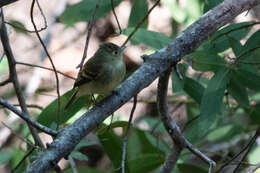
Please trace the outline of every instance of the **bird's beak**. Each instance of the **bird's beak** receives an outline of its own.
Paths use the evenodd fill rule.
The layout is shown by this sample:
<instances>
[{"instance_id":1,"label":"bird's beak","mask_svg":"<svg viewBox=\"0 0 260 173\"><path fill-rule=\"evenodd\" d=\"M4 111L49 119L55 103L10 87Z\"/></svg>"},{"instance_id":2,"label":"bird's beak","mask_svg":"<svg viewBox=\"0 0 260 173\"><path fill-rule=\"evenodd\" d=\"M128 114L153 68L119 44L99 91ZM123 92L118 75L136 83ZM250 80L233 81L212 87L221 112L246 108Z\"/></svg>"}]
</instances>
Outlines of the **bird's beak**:
<instances>
[{"instance_id":1,"label":"bird's beak","mask_svg":"<svg viewBox=\"0 0 260 173\"><path fill-rule=\"evenodd\" d=\"M121 46L120 49L121 52L127 47L125 46Z\"/></svg>"}]
</instances>

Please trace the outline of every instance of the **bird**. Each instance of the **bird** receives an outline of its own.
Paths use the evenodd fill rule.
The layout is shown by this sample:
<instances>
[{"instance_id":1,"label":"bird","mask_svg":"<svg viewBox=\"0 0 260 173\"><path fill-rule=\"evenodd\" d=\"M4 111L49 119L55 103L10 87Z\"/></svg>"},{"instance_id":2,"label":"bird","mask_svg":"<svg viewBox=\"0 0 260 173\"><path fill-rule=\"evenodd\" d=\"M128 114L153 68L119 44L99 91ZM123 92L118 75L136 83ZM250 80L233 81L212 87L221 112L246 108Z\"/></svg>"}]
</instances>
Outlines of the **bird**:
<instances>
[{"instance_id":1,"label":"bird","mask_svg":"<svg viewBox=\"0 0 260 173\"><path fill-rule=\"evenodd\" d=\"M75 90L73 94L64 108L65 110L69 108L72 103L79 97L83 95L88 94L92 95L94 94L107 95L113 91L121 82L124 78L126 71L125 62L124 64L122 53L126 47L122 46L120 47L113 43L108 42L100 45L100 46L93 56L85 63L83 67L79 72L75 81L73 88Z\"/></svg>"}]
</instances>

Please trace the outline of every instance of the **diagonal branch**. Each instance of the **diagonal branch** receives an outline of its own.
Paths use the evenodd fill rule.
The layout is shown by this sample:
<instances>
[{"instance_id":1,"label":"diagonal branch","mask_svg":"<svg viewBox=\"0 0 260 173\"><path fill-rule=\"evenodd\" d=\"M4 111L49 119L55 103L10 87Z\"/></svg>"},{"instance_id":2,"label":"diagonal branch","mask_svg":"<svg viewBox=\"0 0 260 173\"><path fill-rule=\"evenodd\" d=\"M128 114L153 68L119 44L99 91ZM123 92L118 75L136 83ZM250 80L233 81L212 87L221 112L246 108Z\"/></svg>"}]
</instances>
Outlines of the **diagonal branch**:
<instances>
[{"instance_id":1,"label":"diagonal branch","mask_svg":"<svg viewBox=\"0 0 260 173\"><path fill-rule=\"evenodd\" d=\"M36 160L27 168L26 173L35 173L33 172L42 173L47 172L53 169L53 165L69 154L80 141L80 140L94 129L105 119L112 113L128 101L135 95L150 84L161 74L177 62L184 56L192 52L205 40L219 28L229 22L239 14L259 4L260 4L260 0L225 0L225 1L205 14L197 21L191 25L184 31L168 46L146 57L146 62L125 81L121 85L113 94L107 97L87 112L85 113L77 120L72 124L62 129L57 138L50 144L48 149L38 155Z\"/></svg>"},{"instance_id":2,"label":"diagonal branch","mask_svg":"<svg viewBox=\"0 0 260 173\"><path fill-rule=\"evenodd\" d=\"M29 118L29 115L26 115L26 113L22 112L14 106L10 104L6 101L4 99L0 98L0 105L1 105L13 112L28 123L29 124L39 130L48 134L52 136L56 136L58 134L57 131L53 130L34 121Z\"/></svg>"}]
</instances>

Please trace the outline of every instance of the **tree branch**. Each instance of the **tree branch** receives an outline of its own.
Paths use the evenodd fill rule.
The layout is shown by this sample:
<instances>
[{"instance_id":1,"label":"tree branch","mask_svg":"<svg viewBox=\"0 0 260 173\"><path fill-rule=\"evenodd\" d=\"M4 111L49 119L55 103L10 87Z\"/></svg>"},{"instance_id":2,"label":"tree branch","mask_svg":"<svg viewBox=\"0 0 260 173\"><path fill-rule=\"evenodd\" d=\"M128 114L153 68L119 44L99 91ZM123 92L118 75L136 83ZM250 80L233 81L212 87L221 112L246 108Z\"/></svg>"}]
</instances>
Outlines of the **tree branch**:
<instances>
[{"instance_id":1,"label":"tree branch","mask_svg":"<svg viewBox=\"0 0 260 173\"><path fill-rule=\"evenodd\" d=\"M27 109L25 99L22 92L17 75L15 64L16 63L12 51L9 41L9 40L6 28L4 21L4 16L3 11L1 8L0 15L0 22L1 28L0 32L2 45L3 45L4 51L8 60L9 68L9 75L11 81L12 81L18 100L20 105L23 112L26 116L30 114L29 113ZM28 125L28 126L32 135L34 139L36 144L41 147L45 147L44 146L39 136L38 135L36 130L29 124Z\"/></svg>"},{"instance_id":2,"label":"tree branch","mask_svg":"<svg viewBox=\"0 0 260 173\"><path fill-rule=\"evenodd\" d=\"M56 136L58 134L57 131L51 129L42 125L37 122L34 121L29 118L29 115L26 115L26 113L22 112L14 106L10 104L6 101L4 99L0 98L0 105L1 105L13 112L28 123L29 124L39 130L48 134L52 136Z\"/></svg>"},{"instance_id":3,"label":"tree branch","mask_svg":"<svg viewBox=\"0 0 260 173\"><path fill-rule=\"evenodd\" d=\"M15 2L19 0L1 0L0 3L0 8L4 6Z\"/></svg>"},{"instance_id":4,"label":"tree branch","mask_svg":"<svg viewBox=\"0 0 260 173\"><path fill-rule=\"evenodd\" d=\"M229 22L240 13L253 7L260 3L260 0L225 0L225 1L205 14L197 21L180 34L170 45L146 57L146 62L125 81L115 92L115 93L107 97L87 112L83 114L80 118L70 125L61 130L58 137L50 144L46 151L39 153L36 160L31 164L25 172L28 173L42 173L50 171L58 161L69 154L80 141L84 137L100 124L105 119L112 113L124 104L144 88L151 84L157 77L171 66L180 60L184 56L192 52L205 40L219 28Z\"/></svg>"}]
</instances>

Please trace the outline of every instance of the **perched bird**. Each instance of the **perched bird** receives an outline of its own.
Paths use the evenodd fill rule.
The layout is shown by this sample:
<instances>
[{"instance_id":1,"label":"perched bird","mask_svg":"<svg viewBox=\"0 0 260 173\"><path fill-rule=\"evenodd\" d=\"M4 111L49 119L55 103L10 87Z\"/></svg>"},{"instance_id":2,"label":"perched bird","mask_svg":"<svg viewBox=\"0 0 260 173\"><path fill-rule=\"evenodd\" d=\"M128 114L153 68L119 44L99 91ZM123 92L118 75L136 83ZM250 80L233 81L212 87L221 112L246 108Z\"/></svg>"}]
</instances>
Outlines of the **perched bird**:
<instances>
[{"instance_id":1,"label":"perched bird","mask_svg":"<svg viewBox=\"0 0 260 173\"><path fill-rule=\"evenodd\" d=\"M94 55L94 56L89 59L84 65L82 69L79 73L73 87L76 90L65 107L66 110L74 101L78 97L87 94L94 94L107 95L117 87L124 78L126 72L126 68L123 59L122 52L125 48L125 46L120 47L112 43L103 43L99 48Z\"/></svg>"}]
</instances>

